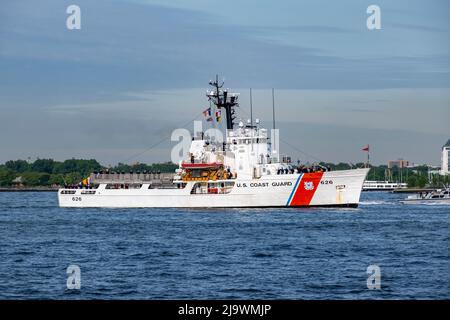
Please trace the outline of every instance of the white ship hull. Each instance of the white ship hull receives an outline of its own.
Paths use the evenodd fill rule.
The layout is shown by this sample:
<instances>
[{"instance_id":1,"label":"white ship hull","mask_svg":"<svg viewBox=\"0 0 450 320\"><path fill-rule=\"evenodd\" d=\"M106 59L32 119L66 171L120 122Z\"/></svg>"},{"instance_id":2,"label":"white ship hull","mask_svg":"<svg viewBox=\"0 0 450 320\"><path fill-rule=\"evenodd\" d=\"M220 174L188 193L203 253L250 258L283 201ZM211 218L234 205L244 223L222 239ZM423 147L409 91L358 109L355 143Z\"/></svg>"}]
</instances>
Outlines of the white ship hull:
<instances>
[{"instance_id":1,"label":"white ship hull","mask_svg":"<svg viewBox=\"0 0 450 320\"><path fill-rule=\"evenodd\" d=\"M148 207L157 208L207 208L246 207L297 207L320 206L345 206L354 207L358 205L363 183L369 169L355 169L350 170L265 176L259 179L250 179L246 180L233 179L234 185L228 193L201 193L191 194L196 181L189 181L183 189L163 189L149 188L149 184L144 183L140 189L107 189L105 184L100 185L97 189L60 189L58 193L59 206L64 207L99 207L132 208Z\"/></svg>"}]
</instances>

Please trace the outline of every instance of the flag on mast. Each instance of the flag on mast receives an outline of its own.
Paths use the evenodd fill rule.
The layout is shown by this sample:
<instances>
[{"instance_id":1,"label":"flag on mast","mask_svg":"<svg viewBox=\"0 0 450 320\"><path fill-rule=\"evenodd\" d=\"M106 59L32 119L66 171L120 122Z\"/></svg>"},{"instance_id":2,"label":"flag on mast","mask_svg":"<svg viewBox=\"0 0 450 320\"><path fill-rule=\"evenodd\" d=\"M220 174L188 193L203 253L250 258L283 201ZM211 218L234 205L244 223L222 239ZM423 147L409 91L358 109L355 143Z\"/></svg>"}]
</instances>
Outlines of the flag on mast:
<instances>
[{"instance_id":1,"label":"flag on mast","mask_svg":"<svg viewBox=\"0 0 450 320\"><path fill-rule=\"evenodd\" d=\"M210 107L208 108L207 109L203 111L203 115L206 117L211 116L211 109Z\"/></svg>"},{"instance_id":2,"label":"flag on mast","mask_svg":"<svg viewBox=\"0 0 450 320\"><path fill-rule=\"evenodd\" d=\"M219 122L220 122L221 118L221 111L219 108L218 111L217 109L215 113L216 121Z\"/></svg>"},{"instance_id":3,"label":"flag on mast","mask_svg":"<svg viewBox=\"0 0 450 320\"><path fill-rule=\"evenodd\" d=\"M206 121L211 121L213 120L211 116L211 107L207 108L207 109L203 111L203 114L206 119Z\"/></svg>"},{"instance_id":4,"label":"flag on mast","mask_svg":"<svg viewBox=\"0 0 450 320\"><path fill-rule=\"evenodd\" d=\"M370 151L369 144L367 144L363 149L362 147L362 151L366 151L367 153L367 158L366 167L369 167L370 158L370 154L369 149Z\"/></svg>"}]
</instances>

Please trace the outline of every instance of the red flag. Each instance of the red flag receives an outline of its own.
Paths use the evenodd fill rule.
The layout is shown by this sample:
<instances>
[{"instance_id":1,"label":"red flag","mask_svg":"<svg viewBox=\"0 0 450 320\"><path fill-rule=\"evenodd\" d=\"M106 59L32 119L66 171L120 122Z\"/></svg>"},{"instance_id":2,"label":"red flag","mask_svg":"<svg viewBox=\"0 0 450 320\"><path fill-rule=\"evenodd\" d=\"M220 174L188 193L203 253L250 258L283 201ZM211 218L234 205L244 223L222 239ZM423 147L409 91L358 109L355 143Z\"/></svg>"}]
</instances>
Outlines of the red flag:
<instances>
[{"instance_id":1,"label":"red flag","mask_svg":"<svg viewBox=\"0 0 450 320\"><path fill-rule=\"evenodd\" d=\"M362 151L366 151L369 152L369 145L365 146L362 150Z\"/></svg>"},{"instance_id":2,"label":"red flag","mask_svg":"<svg viewBox=\"0 0 450 320\"><path fill-rule=\"evenodd\" d=\"M215 113L217 123L218 122L220 122L221 118L221 111L219 108Z\"/></svg>"}]
</instances>

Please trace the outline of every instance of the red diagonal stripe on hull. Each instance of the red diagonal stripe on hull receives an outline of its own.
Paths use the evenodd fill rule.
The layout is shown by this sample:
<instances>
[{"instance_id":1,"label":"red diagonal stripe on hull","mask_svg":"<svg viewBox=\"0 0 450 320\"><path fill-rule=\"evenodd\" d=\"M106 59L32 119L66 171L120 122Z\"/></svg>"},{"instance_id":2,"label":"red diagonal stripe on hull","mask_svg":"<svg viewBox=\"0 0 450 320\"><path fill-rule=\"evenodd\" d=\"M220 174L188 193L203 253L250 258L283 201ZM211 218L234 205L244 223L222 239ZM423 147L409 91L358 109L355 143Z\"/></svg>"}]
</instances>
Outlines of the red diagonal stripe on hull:
<instances>
[{"instance_id":1,"label":"red diagonal stripe on hull","mask_svg":"<svg viewBox=\"0 0 450 320\"><path fill-rule=\"evenodd\" d=\"M321 179L323 175L323 172L317 172L313 173L304 173L291 201L290 206L305 206L309 205L320 183Z\"/></svg>"}]
</instances>

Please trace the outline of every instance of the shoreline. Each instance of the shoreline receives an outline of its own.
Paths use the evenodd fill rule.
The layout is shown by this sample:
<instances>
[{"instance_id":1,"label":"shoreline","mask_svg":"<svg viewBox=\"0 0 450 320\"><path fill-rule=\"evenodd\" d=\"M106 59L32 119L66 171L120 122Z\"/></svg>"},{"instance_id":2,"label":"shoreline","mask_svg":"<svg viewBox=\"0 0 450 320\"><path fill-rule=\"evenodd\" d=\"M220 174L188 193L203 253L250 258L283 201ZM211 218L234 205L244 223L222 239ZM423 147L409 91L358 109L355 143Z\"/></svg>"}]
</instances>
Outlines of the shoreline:
<instances>
[{"instance_id":1,"label":"shoreline","mask_svg":"<svg viewBox=\"0 0 450 320\"><path fill-rule=\"evenodd\" d=\"M60 187L54 188L56 187L31 187L27 188L0 188L0 192L56 192L59 188Z\"/></svg>"},{"instance_id":2,"label":"shoreline","mask_svg":"<svg viewBox=\"0 0 450 320\"><path fill-rule=\"evenodd\" d=\"M427 192L432 191L438 189L436 188L405 188L403 189L395 189L391 192L396 193L414 193Z\"/></svg>"}]
</instances>

